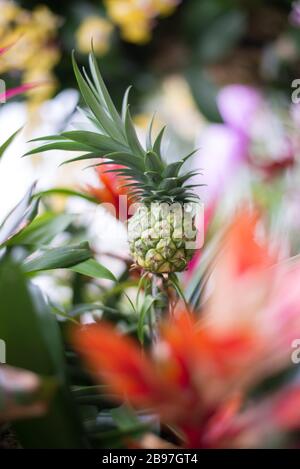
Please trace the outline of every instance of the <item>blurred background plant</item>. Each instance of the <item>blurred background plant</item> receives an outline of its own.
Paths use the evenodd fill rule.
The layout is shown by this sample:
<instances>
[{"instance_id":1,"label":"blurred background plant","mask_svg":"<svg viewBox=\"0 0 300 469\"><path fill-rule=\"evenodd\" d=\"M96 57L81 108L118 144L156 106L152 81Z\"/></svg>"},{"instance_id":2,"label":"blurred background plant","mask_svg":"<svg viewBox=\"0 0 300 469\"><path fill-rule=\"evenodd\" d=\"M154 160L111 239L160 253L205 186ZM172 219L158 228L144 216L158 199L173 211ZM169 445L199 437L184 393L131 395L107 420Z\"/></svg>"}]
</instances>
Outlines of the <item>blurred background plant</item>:
<instances>
[{"instance_id":1,"label":"blurred background plant","mask_svg":"<svg viewBox=\"0 0 300 469\"><path fill-rule=\"evenodd\" d=\"M299 103L292 102L293 82L300 74L300 25L299 2L268 0L129 0L23 1L0 0L0 74L12 99L0 106L0 297L0 338L7 341L9 365L29 371L49 391L35 394L43 400L43 415L14 424L14 442L25 447L117 447L132 444L221 446L249 446L299 446L299 371L290 359L292 341L300 337L296 276L300 243L299 228ZM118 180L101 166L84 171L81 161L71 166L58 166L66 159L63 151L52 151L50 155L19 158L35 145L27 140L72 129L72 122L82 122L70 56L75 47L80 65L86 66L91 43L110 91L120 110L122 95L130 82L134 87L131 110L139 137L144 141L151 114L156 111L154 134L167 122L167 143L162 150L170 162L198 147L190 168L204 171L196 182L207 184L198 191L205 205L205 244L179 279L179 287L195 317L195 326L187 333L194 337L198 329L207 331L199 352L197 338L192 353L178 345L178 356L189 362L186 370L179 369L173 356L162 366L159 360L177 339L176 322L155 353L147 362L144 373L150 373L156 362L171 374L170 381L183 399L182 385L193 392L194 402L184 401L181 416L156 406L156 398L169 393L169 384L159 380L159 387L151 390L142 405L150 405L155 415L146 413L133 396L130 401L137 410L120 405L120 396L98 376L95 383L71 346L70 327L106 319L115 330L150 349L147 319L153 306L165 312L167 303L175 304L179 299L169 285L164 285L164 294L154 299L139 271L132 271L126 236L126 228L98 203L111 202L118 210L118 196L127 194L119 188ZM123 383L132 378L138 390L145 375L123 376L127 361L119 365L116 352L123 346L113 331L107 346L113 363L102 363L99 350L99 365L121 367ZM11 420L20 412L0 378L0 420ZM242 218L245 231L235 216L240 206L257 208L261 215L247 226L247 217ZM242 355L240 364L233 357L251 335L254 356ZM216 268L229 229L232 245L223 267ZM200 424L191 421L189 408L196 404ZM221 391L211 402L205 397L217 388ZM263 253L250 242L253 237L264 246ZM244 369L251 370L251 382L244 383ZM260 377L253 372L258 361L263 364ZM200 374L195 356L207 367ZM190 383L190 374L199 376L199 383ZM261 411L273 431L259 419ZM131 359L139 361L136 344ZM10 373L5 382L18 383ZM158 413L163 421L160 431L157 421ZM177 396L171 403L178 408Z\"/></svg>"}]
</instances>

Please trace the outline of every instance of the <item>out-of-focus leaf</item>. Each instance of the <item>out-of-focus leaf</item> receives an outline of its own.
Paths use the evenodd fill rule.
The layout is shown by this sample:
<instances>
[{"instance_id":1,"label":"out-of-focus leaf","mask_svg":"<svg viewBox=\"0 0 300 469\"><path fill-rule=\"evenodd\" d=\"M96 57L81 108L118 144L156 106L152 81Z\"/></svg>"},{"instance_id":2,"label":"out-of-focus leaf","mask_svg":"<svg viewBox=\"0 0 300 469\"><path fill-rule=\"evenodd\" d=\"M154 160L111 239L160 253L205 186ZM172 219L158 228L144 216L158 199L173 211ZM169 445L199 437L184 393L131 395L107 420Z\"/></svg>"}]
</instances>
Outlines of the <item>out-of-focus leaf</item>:
<instances>
[{"instance_id":1,"label":"out-of-focus leaf","mask_svg":"<svg viewBox=\"0 0 300 469\"><path fill-rule=\"evenodd\" d=\"M139 312L138 324L138 328L137 332L139 341L143 344L144 342L144 326L145 318L157 299L158 298L154 298L149 295L144 299L143 304Z\"/></svg>"},{"instance_id":2,"label":"out-of-focus leaf","mask_svg":"<svg viewBox=\"0 0 300 469\"><path fill-rule=\"evenodd\" d=\"M21 127L10 136L0 147L0 160L1 158L2 157L6 150L16 137L19 134L23 127Z\"/></svg>"},{"instance_id":3,"label":"out-of-focus leaf","mask_svg":"<svg viewBox=\"0 0 300 469\"><path fill-rule=\"evenodd\" d=\"M69 269L80 274L95 278L107 279L109 280L116 281L116 279L112 272L110 271L105 267L99 263L94 259L89 259L72 267Z\"/></svg>"},{"instance_id":4,"label":"out-of-focus leaf","mask_svg":"<svg viewBox=\"0 0 300 469\"><path fill-rule=\"evenodd\" d=\"M0 367L0 423L6 421L12 421L16 419L23 419L28 417L39 416L45 414L49 399L52 397L56 387L55 380L47 378L42 379L30 371L18 369L5 365Z\"/></svg>"},{"instance_id":5,"label":"out-of-focus leaf","mask_svg":"<svg viewBox=\"0 0 300 469\"><path fill-rule=\"evenodd\" d=\"M79 316L87 312L98 311L103 311L107 312L111 314L120 314L120 311L116 309L102 304L97 304L89 303L87 304L79 304L75 307L69 312L69 316L74 317Z\"/></svg>"},{"instance_id":6,"label":"out-of-focus leaf","mask_svg":"<svg viewBox=\"0 0 300 469\"><path fill-rule=\"evenodd\" d=\"M111 409L110 413L112 417L118 428L125 431L136 427L136 425L140 423L135 413L128 406L122 405L122 406L112 409Z\"/></svg>"},{"instance_id":7,"label":"out-of-focus leaf","mask_svg":"<svg viewBox=\"0 0 300 469\"><path fill-rule=\"evenodd\" d=\"M200 60L206 62L213 62L222 58L231 51L241 37L245 30L245 24L246 20L243 11L231 10L222 14L210 22L202 33L199 38L199 43L197 49L197 55Z\"/></svg>"},{"instance_id":8,"label":"out-of-focus leaf","mask_svg":"<svg viewBox=\"0 0 300 469\"><path fill-rule=\"evenodd\" d=\"M43 197L55 195L53 196L77 197L82 198L90 202L96 203L99 204L99 201L94 197L88 194L83 192L79 192L71 189L58 187L59 188L55 188L39 192L34 196L37 197Z\"/></svg>"},{"instance_id":9,"label":"out-of-focus leaf","mask_svg":"<svg viewBox=\"0 0 300 469\"><path fill-rule=\"evenodd\" d=\"M80 324L77 320L73 318L60 306L56 304L55 304L49 299L48 301L52 311L55 315L65 319L77 325L81 325Z\"/></svg>"},{"instance_id":10,"label":"out-of-focus leaf","mask_svg":"<svg viewBox=\"0 0 300 469\"><path fill-rule=\"evenodd\" d=\"M69 214L59 214L59 215L48 212L38 217L28 226L21 232L12 238L6 243L8 246L17 245L35 245L40 246L48 244L56 235L64 231L72 222L75 218L75 215Z\"/></svg>"},{"instance_id":11,"label":"out-of-focus leaf","mask_svg":"<svg viewBox=\"0 0 300 469\"><path fill-rule=\"evenodd\" d=\"M30 186L30 187L23 198L13 209L8 215L3 222L0 227L0 245L4 244L11 238L25 228L33 219L37 214L39 199L37 199L31 202L32 195L36 182Z\"/></svg>"},{"instance_id":12,"label":"out-of-focus leaf","mask_svg":"<svg viewBox=\"0 0 300 469\"><path fill-rule=\"evenodd\" d=\"M193 274L193 275L185 289L184 293L186 298L188 302L192 308L197 309L201 302L202 296L215 264L220 254L221 248L220 240L222 239L223 232L221 232L212 239L206 246L203 250L201 254L201 261L197 269Z\"/></svg>"},{"instance_id":13,"label":"out-of-focus leaf","mask_svg":"<svg viewBox=\"0 0 300 469\"><path fill-rule=\"evenodd\" d=\"M192 67L186 71L186 77L190 86L193 96L198 107L201 112L209 121L218 123L223 122L217 106L216 99L217 94L218 90L216 86L211 80L208 73L195 69Z\"/></svg>"},{"instance_id":14,"label":"out-of-focus leaf","mask_svg":"<svg viewBox=\"0 0 300 469\"><path fill-rule=\"evenodd\" d=\"M97 446L105 448L118 448L126 446L126 440L135 438L140 439L143 434L152 430L159 431L156 418L152 415L142 415L136 416L123 406L113 410L109 413L105 412L101 412L96 421L95 420L86 422L86 429L89 433L91 439Z\"/></svg>"},{"instance_id":15,"label":"out-of-focus leaf","mask_svg":"<svg viewBox=\"0 0 300 469\"><path fill-rule=\"evenodd\" d=\"M73 246L69 246L54 248L44 250L33 257L31 256L27 261L26 259L23 265L24 272L32 272L44 270L58 269L63 268L67 268L71 267L88 259L92 256L88 243L82 243L82 244Z\"/></svg>"},{"instance_id":16,"label":"out-of-focus leaf","mask_svg":"<svg viewBox=\"0 0 300 469\"><path fill-rule=\"evenodd\" d=\"M51 312L39 289L28 282L25 277L20 266L11 258L6 257L0 264L0 324L1 338L5 341L7 349L7 363L12 366L26 369L42 376L55 379L57 383L57 391L45 416L16 423L15 428L20 442L24 448L78 448L84 446L81 427L68 385L65 370L64 353L60 331L55 317Z\"/></svg>"}]
</instances>

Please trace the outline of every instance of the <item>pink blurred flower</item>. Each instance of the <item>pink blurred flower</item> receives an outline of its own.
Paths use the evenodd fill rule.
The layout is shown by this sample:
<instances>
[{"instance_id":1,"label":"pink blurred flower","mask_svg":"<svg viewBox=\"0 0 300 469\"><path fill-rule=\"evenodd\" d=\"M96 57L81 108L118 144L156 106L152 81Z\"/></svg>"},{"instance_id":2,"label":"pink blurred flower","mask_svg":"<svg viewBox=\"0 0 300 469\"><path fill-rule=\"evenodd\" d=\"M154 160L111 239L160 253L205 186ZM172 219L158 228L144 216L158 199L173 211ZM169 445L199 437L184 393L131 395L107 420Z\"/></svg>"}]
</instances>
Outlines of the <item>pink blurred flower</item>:
<instances>
[{"instance_id":1,"label":"pink blurred flower","mask_svg":"<svg viewBox=\"0 0 300 469\"><path fill-rule=\"evenodd\" d=\"M0 93L0 103L4 103L11 98L24 93L38 86L42 86L42 83L27 83L14 88L9 89L4 91L5 92ZM12 46L13 45L11 45L4 47L0 48L0 56L7 52Z\"/></svg>"},{"instance_id":2,"label":"pink blurred flower","mask_svg":"<svg viewBox=\"0 0 300 469\"><path fill-rule=\"evenodd\" d=\"M298 1L294 1L292 4L292 9L290 13L289 18L290 22L293 26L298 27L300 26L300 2Z\"/></svg>"},{"instance_id":3,"label":"pink blurred flower","mask_svg":"<svg viewBox=\"0 0 300 469\"><path fill-rule=\"evenodd\" d=\"M201 150L197 164L203 168L204 174L204 181L207 185L203 195L205 200L216 200L230 184L243 164L250 164L265 175L270 176L293 163L293 147L290 137L285 130L285 126L281 119L273 110L260 92L256 88L239 84L225 86L219 93L217 100L218 105L224 124L210 124L199 139L199 146Z\"/></svg>"}]
</instances>

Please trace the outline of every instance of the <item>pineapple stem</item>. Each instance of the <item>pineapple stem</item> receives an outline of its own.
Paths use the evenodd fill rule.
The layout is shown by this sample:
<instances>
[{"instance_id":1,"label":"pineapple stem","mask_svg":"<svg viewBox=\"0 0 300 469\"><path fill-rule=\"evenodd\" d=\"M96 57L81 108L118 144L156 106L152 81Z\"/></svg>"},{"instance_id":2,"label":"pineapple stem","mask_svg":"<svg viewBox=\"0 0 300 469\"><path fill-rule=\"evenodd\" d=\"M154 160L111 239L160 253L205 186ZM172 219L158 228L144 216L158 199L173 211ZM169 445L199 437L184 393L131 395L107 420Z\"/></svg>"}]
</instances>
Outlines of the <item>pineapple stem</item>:
<instances>
[{"instance_id":1,"label":"pineapple stem","mask_svg":"<svg viewBox=\"0 0 300 469\"><path fill-rule=\"evenodd\" d=\"M158 342L159 338L159 330L158 325L160 317L160 312L155 303L157 302L154 302L152 308L151 306L150 322L149 327L150 325L150 336L152 344L156 344ZM152 297L156 298L158 294L158 280L159 280L155 274L152 275L151 285L151 289Z\"/></svg>"}]
</instances>

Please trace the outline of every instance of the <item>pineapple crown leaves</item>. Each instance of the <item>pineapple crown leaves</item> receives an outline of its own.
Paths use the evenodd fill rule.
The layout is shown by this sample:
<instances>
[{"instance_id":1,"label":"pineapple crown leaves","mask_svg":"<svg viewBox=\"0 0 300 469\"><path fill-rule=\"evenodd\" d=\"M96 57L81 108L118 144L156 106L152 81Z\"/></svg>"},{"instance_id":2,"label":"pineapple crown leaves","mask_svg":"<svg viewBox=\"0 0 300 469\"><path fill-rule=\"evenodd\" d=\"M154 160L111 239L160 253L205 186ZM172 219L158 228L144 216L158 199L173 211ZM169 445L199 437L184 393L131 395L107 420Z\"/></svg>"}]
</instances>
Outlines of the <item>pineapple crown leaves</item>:
<instances>
[{"instance_id":1,"label":"pineapple crown leaves","mask_svg":"<svg viewBox=\"0 0 300 469\"><path fill-rule=\"evenodd\" d=\"M77 64L74 53L72 57L74 72L79 88L87 109L81 110L85 116L93 125L94 131L76 130L64 132L56 136L47 136L31 140L31 142L43 142L42 145L27 152L24 156L36 154L51 150L78 151L84 154L68 160L62 164L83 160L96 160L97 162L89 167L101 164L115 163L121 166L118 170L109 169L108 172L116 172L122 179L129 191L139 197L145 202L159 201L183 203L198 198L190 189L198 185L185 185L186 181L199 172L191 171L181 174L182 166L196 151L191 153L177 162L167 165L162 157L162 143L165 127L161 129L154 141L152 139L154 115L147 130L146 145L145 150L139 140L133 124L128 102L131 86L126 91L123 99L122 110L119 114L109 94L97 64L94 53L90 52L89 57L90 77L84 68L81 73ZM103 158L103 163L99 163L99 158Z\"/></svg>"}]
</instances>

